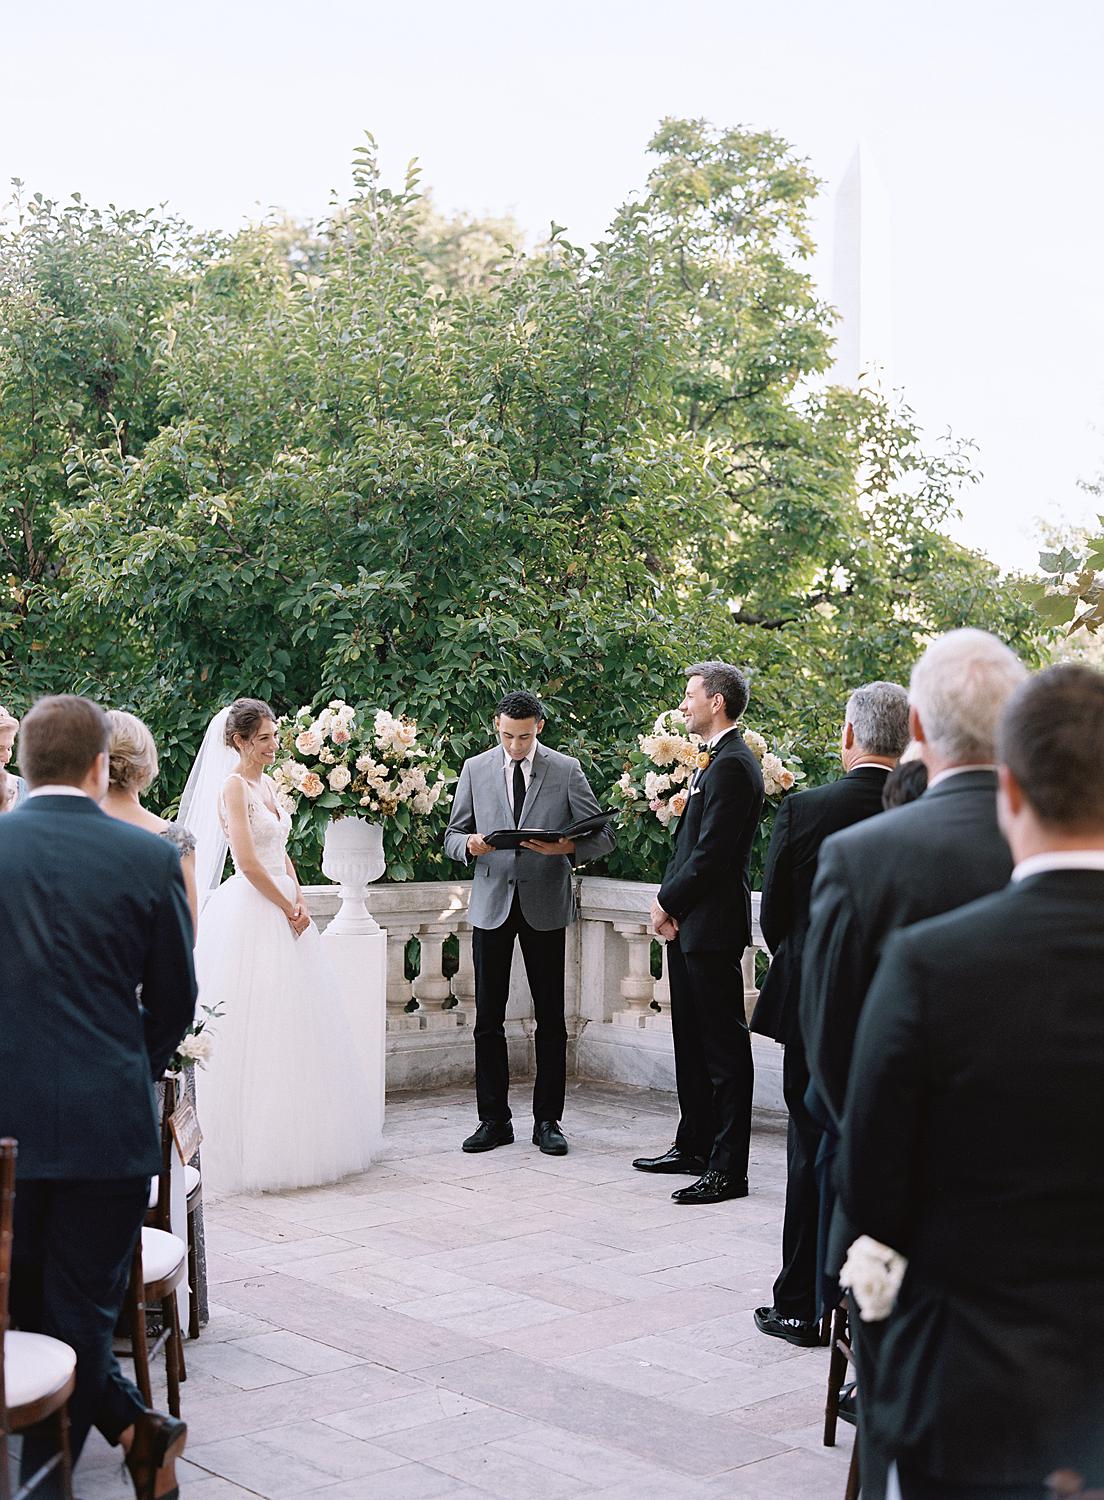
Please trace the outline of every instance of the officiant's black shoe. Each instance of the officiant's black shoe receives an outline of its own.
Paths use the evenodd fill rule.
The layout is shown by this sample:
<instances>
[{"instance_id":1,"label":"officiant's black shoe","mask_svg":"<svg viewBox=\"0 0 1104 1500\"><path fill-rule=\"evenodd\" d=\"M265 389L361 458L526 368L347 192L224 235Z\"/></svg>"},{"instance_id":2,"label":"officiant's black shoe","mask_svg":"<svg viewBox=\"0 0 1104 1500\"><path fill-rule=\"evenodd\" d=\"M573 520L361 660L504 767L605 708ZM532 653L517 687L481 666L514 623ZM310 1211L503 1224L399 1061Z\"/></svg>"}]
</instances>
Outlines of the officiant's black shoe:
<instances>
[{"instance_id":1,"label":"officiant's black shoe","mask_svg":"<svg viewBox=\"0 0 1104 1500\"><path fill-rule=\"evenodd\" d=\"M643 1157L633 1160L632 1165L635 1169L647 1172L667 1174L687 1174L699 1177L706 1169L706 1160L686 1153L674 1145L661 1155L654 1157Z\"/></svg>"},{"instance_id":2,"label":"officiant's black shoe","mask_svg":"<svg viewBox=\"0 0 1104 1500\"><path fill-rule=\"evenodd\" d=\"M514 1132L510 1121L491 1121L481 1121L475 1132L462 1142L462 1151L470 1153L487 1151L514 1142Z\"/></svg>"},{"instance_id":3,"label":"officiant's black shoe","mask_svg":"<svg viewBox=\"0 0 1104 1500\"><path fill-rule=\"evenodd\" d=\"M714 1170L707 1170L698 1181L671 1194L673 1201L684 1204L709 1204L748 1196L748 1179Z\"/></svg>"},{"instance_id":4,"label":"officiant's black shoe","mask_svg":"<svg viewBox=\"0 0 1104 1500\"><path fill-rule=\"evenodd\" d=\"M820 1343L820 1331L818 1322L782 1316L773 1306L755 1308L753 1315L755 1324L762 1333L785 1340L800 1347L817 1347Z\"/></svg>"},{"instance_id":5,"label":"officiant's black shoe","mask_svg":"<svg viewBox=\"0 0 1104 1500\"><path fill-rule=\"evenodd\" d=\"M557 1121L535 1121L532 1140L544 1154L561 1156L568 1154L568 1145Z\"/></svg>"}]
</instances>

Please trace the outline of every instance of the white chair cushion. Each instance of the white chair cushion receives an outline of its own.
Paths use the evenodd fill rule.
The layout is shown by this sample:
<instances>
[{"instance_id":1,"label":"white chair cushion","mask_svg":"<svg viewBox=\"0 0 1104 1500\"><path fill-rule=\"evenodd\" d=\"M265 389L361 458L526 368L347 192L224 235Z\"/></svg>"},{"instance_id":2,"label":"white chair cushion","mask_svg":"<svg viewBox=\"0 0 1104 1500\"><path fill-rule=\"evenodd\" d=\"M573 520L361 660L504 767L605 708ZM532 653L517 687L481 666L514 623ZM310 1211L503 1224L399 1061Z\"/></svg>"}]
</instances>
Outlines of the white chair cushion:
<instances>
[{"instance_id":1,"label":"white chair cushion","mask_svg":"<svg viewBox=\"0 0 1104 1500\"><path fill-rule=\"evenodd\" d=\"M143 1227L142 1232L142 1253L143 1275L146 1283L162 1280L169 1276L182 1264L187 1254L187 1247L184 1241L174 1235L160 1230Z\"/></svg>"},{"instance_id":2,"label":"white chair cushion","mask_svg":"<svg viewBox=\"0 0 1104 1500\"><path fill-rule=\"evenodd\" d=\"M185 1197L189 1196L201 1180L201 1175L198 1169L188 1164L184 1169L184 1177ZM159 1199L159 1177L153 1177L151 1182L148 1206L151 1210L157 1206Z\"/></svg>"},{"instance_id":3,"label":"white chair cushion","mask_svg":"<svg viewBox=\"0 0 1104 1500\"><path fill-rule=\"evenodd\" d=\"M30 1332L8 1331L4 1339L4 1372L6 1400L11 1409L42 1399L62 1387L75 1369L76 1354L69 1346L54 1338Z\"/></svg>"}]
</instances>

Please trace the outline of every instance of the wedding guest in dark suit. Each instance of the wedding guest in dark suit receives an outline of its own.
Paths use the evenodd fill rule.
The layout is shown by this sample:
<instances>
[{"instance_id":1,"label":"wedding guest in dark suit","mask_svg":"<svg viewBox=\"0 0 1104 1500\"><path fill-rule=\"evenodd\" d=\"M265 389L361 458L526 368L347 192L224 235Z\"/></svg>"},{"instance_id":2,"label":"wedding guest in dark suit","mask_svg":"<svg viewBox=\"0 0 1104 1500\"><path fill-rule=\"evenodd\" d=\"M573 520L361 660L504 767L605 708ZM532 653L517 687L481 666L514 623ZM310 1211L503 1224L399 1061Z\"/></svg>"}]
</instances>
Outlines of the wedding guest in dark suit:
<instances>
[{"instance_id":1,"label":"wedding guest in dark suit","mask_svg":"<svg viewBox=\"0 0 1104 1500\"><path fill-rule=\"evenodd\" d=\"M655 932L666 941L671 991L671 1016L680 1120L673 1146L661 1156L634 1160L639 1171L691 1174L699 1180L671 1195L680 1204L706 1204L746 1196L753 1080L750 1038L745 1018L741 958L751 939L750 854L765 795L759 763L737 726L749 699L748 681L739 669L719 661L691 665L681 708L691 733L703 741L701 761L690 782L686 807L678 821L675 848L651 912Z\"/></svg>"},{"instance_id":2,"label":"wedding guest in dark suit","mask_svg":"<svg viewBox=\"0 0 1104 1500\"><path fill-rule=\"evenodd\" d=\"M1104 786L1099 751L1104 741L1104 676L1084 667L1059 665L1021 685L1008 706L999 732L1000 818L1016 862L1011 885L994 895L898 934L889 943L862 1015L844 1121L839 1177L846 1213L857 1229L908 1257L906 1276L888 1320L873 1382L860 1398L876 1437L896 1459L904 1500L1037 1500L1049 1472L1071 1466L1097 1485L1104 1481L1104 943Z\"/></svg>"},{"instance_id":3,"label":"wedding guest in dark suit","mask_svg":"<svg viewBox=\"0 0 1104 1500\"><path fill-rule=\"evenodd\" d=\"M145 1215L150 1177L160 1169L160 1139L154 1087L194 1014L192 928L178 852L162 839L103 814L99 806L108 785L108 717L83 697L41 698L21 723L20 761L31 791L23 805L0 821L0 1132L19 1142L11 1292L11 1315L21 1329L57 1337L77 1351L76 1386L69 1408L74 1461L92 1425L124 1450L136 1493L142 1499L172 1489L172 1461L185 1445L185 1423L147 1409L112 1353L112 1335L126 1292L133 1249ZM42 1435L31 1431L22 1445L24 1478L44 1459Z\"/></svg>"},{"instance_id":4,"label":"wedding guest in dark suit","mask_svg":"<svg viewBox=\"0 0 1104 1500\"><path fill-rule=\"evenodd\" d=\"M820 848L827 837L881 812L886 781L909 740L907 692L897 684L878 681L856 689L847 701L840 751L846 775L840 780L785 797L776 815L763 878L760 926L773 956L751 1022L751 1030L784 1044L783 1089L788 1111L787 1188L782 1240L782 1267L774 1285L772 1306L755 1309L754 1320L761 1331L804 1347L818 1344L816 1275L820 1195L815 1169L822 1128L804 1102L809 1080L798 1020L803 949L809 918L809 904Z\"/></svg>"},{"instance_id":5,"label":"wedding guest in dark suit","mask_svg":"<svg viewBox=\"0 0 1104 1500\"><path fill-rule=\"evenodd\" d=\"M854 1237L826 1188L831 1176L857 1024L886 941L900 927L956 908L1006 885L1011 873L1012 857L996 820L995 734L1002 708L1027 673L1010 648L985 632L965 628L935 640L916 664L910 679L910 729L930 774L928 790L916 801L830 837L821 849L803 961L800 1019L812 1083L826 1123L818 1168L824 1196L822 1215L831 1226L818 1278L822 1312L838 1302L838 1271L846 1245ZM878 1500L884 1486L884 1465L863 1432L863 1410L860 1396L864 1500ZM876 1354L876 1335L852 1325L860 1393Z\"/></svg>"}]
</instances>

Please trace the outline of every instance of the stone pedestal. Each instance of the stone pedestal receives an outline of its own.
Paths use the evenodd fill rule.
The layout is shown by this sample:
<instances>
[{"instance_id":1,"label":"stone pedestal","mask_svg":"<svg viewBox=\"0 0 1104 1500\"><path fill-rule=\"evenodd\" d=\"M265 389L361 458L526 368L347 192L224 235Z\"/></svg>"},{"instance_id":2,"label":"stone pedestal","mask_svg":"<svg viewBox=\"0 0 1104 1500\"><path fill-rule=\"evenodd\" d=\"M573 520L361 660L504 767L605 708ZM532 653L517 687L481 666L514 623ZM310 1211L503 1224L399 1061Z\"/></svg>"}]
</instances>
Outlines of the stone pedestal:
<instances>
[{"instance_id":1,"label":"stone pedestal","mask_svg":"<svg viewBox=\"0 0 1104 1500\"><path fill-rule=\"evenodd\" d=\"M381 1147L384 1115L386 1054L387 936L383 930L352 935L333 930L332 925L323 932L321 940L339 981L363 1074L367 1081L368 1107L372 1136L371 1145L374 1153Z\"/></svg>"}]
</instances>

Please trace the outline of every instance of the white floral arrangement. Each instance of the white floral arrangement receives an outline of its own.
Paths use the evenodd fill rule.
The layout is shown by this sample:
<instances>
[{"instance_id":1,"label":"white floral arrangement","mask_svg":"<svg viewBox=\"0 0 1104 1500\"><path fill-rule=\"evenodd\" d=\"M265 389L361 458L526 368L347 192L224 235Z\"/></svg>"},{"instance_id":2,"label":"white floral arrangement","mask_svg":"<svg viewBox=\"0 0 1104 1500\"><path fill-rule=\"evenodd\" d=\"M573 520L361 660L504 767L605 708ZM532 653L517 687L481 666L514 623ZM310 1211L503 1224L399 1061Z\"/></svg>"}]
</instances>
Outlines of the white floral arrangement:
<instances>
[{"instance_id":1,"label":"white floral arrangement","mask_svg":"<svg viewBox=\"0 0 1104 1500\"><path fill-rule=\"evenodd\" d=\"M200 1006L192 1022L177 1048L169 1064L167 1072L180 1073L188 1066L204 1068L214 1054L214 1039L209 1028L212 1021L216 1021L222 1014L222 1007Z\"/></svg>"},{"instance_id":2,"label":"white floral arrangement","mask_svg":"<svg viewBox=\"0 0 1104 1500\"><path fill-rule=\"evenodd\" d=\"M657 717L650 733L638 735L638 749L630 752L623 773L611 792L611 796L621 801L628 812L653 814L664 828L684 812L689 796L689 784L695 771L708 767L710 756L690 734L680 710L666 710ZM781 747L772 750L763 736L753 729L742 729L744 740L760 762L767 797L781 797L805 777L799 757Z\"/></svg>"},{"instance_id":3,"label":"white floral arrangement","mask_svg":"<svg viewBox=\"0 0 1104 1500\"><path fill-rule=\"evenodd\" d=\"M280 743L284 754L271 773L277 796L289 812L299 812L303 821L325 823L335 816L360 816L376 821L395 817L402 810L421 816L432 812L447 789L449 779L428 752L417 744L418 725L406 715L397 717L385 709L374 710L334 700L316 714L307 706L279 721Z\"/></svg>"},{"instance_id":4,"label":"white floral arrangement","mask_svg":"<svg viewBox=\"0 0 1104 1500\"><path fill-rule=\"evenodd\" d=\"M897 1251L867 1235L861 1235L850 1246L839 1276L840 1284L852 1294L863 1322L884 1321L893 1310L908 1264L907 1259Z\"/></svg>"}]
</instances>

